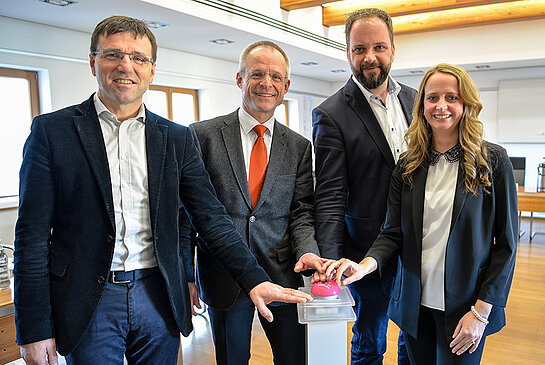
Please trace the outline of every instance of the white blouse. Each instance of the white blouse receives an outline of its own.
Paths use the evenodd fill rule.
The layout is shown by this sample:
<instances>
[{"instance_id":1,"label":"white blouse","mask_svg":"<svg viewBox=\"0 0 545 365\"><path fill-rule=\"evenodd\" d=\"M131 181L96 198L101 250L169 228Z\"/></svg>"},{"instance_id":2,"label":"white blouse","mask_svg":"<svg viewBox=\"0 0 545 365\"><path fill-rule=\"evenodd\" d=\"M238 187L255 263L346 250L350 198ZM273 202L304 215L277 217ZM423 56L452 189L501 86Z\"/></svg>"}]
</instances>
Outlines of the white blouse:
<instances>
[{"instance_id":1,"label":"white blouse","mask_svg":"<svg viewBox=\"0 0 545 365\"><path fill-rule=\"evenodd\" d=\"M446 250L451 224L459 161L449 162L442 154L436 163L429 166L425 189L422 236L422 251L421 282L422 288L421 305L439 310L445 310L445 262Z\"/></svg>"}]
</instances>

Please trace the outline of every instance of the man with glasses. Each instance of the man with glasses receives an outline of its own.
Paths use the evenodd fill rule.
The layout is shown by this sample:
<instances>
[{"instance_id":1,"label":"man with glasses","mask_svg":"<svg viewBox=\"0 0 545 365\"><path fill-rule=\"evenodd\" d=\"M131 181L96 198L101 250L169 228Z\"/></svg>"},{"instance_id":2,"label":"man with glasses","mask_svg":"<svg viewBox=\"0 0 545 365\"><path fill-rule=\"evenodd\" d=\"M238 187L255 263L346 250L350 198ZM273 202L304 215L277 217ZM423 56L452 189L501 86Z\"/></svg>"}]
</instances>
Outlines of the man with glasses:
<instances>
[{"instance_id":1,"label":"man with glasses","mask_svg":"<svg viewBox=\"0 0 545 365\"><path fill-rule=\"evenodd\" d=\"M220 201L224 204L238 231L261 265L276 284L292 288L303 285L300 271L312 268L322 269L318 249L314 236L312 163L310 142L274 119L274 111L282 101L289 87L289 59L283 50L273 42L261 41L247 46L241 54L236 82L242 93L242 107L232 113L207 121L194 123L190 127ZM197 279L202 300L208 305L216 352L216 360L219 365L247 365L250 357L250 339L255 307L241 288L210 253L205 244L206 239L197 228ZM270 324L261 314L259 319L271 345L275 364L290 365L305 365L305 352L304 327L298 323L296 304L273 303L270 308L276 320Z\"/></svg>"},{"instance_id":2,"label":"man with glasses","mask_svg":"<svg viewBox=\"0 0 545 365\"><path fill-rule=\"evenodd\" d=\"M309 299L308 295L270 283L268 277L240 237L216 195L188 129L153 114L142 105L142 97L154 77L157 46L154 36L142 21L116 15L99 22L92 35L90 51L90 68L98 83L98 92L81 104L36 117L25 147L21 175L19 217L16 228L15 275L15 311L18 341L23 357L28 364L56 364L57 358L55 348L66 357L68 364L122 364L124 354L130 364L176 364L180 332L186 336L192 331L187 272L193 273L191 248L180 241L179 219L187 214L207 244L207 248L237 281L265 317L272 321L272 315L266 305L272 301L300 302Z\"/></svg>"}]
</instances>

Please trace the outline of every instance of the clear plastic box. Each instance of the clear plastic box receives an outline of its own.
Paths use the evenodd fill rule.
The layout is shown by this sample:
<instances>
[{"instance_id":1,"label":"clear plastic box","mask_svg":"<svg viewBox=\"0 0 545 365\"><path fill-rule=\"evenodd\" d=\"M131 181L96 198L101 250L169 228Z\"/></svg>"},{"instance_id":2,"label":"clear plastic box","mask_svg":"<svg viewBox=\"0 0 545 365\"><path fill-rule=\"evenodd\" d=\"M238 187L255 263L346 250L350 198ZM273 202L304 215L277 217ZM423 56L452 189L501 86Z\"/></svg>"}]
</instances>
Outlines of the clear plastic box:
<instances>
[{"instance_id":1,"label":"clear plastic box","mask_svg":"<svg viewBox=\"0 0 545 365\"><path fill-rule=\"evenodd\" d=\"M298 317L299 323L304 324L322 322L353 321L357 318L353 310L354 300L349 290L346 286L341 286L339 295L335 298L326 298L315 296L311 294L311 287L300 287L299 290L311 295L313 296L313 301L304 303L297 303Z\"/></svg>"}]
</instances>

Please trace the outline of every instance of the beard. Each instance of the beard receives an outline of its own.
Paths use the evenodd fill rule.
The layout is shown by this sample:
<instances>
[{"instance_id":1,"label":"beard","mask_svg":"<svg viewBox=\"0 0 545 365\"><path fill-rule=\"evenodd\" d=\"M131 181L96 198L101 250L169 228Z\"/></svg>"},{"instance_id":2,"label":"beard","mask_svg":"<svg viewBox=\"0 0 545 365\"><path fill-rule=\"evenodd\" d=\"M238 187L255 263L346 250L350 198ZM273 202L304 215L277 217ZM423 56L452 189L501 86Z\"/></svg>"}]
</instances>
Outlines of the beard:
<instances>
[{"instance_id":1,"label":"beard","mask_svg":"<svg viewBox=\"0 0 545 365\"><path fill-rule=\"evenodd\" d=\"M353 74L360 83L368 90L372 90L377 88L383 84L387 80L391 66L391 62L388 64L382 64L377 62L372 64L360 64L359 68L356 68L351 62L350 65ZM379 67L381 71L377 74L372 74L365 77L364 70L374 67Z\"/></svg>"}]
</instances>

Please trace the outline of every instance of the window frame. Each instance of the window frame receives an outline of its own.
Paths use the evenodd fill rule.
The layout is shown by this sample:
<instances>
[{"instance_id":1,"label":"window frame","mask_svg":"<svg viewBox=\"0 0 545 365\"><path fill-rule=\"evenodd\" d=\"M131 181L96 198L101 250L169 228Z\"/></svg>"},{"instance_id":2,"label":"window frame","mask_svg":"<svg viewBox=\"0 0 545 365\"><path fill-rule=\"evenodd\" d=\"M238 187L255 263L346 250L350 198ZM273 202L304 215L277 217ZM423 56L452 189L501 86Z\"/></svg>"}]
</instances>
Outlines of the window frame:
<instances>
[{"instance_id":1,"label":"window frame","mask_svg":"<svg viewBox=\"0 0 545 365\"><path fill-rule=\"evenodd\" d=\"M286 126L289 127L289 112L288 107L289 103L288 100L283 100L281 104L283 104L285 107L285 116Z\"/></svg>"},{"instance_id":2,"label":"window frame","mask_svg":"<svg viewBox=\"0 0 545 365\"><path fill-rule=\"evenodd\" d=\"M20 78L28 80L29 91L31 120L32 119L40 114L40 104L39 81L39 75L38 71L23 69L4 67L0 67L0 77ZM10 209L18 206L18 194L14 195L1 195L0 191L0 210Z\"/></svg>"},{"instance_id":3,"label":"window frame","mask_svg":"<svg viewBox=\"0 0 545 365\"><path fill-rule=\"evenodd\" d=\"M172 121L173 119L172 94L175 93L189 94L189 95L193 96L194 110L194 115L195 121L199 121L198 94L198 90L176 87L172 87L153 84L149 86L149 90L160 91L165 92L167 99L167 115L168 113L167 119Z\"/></svg>"},{"instance_id":4,"label":"window frame","mask_svg":"<svg viewBox=\"0 0 545 365\"><path fill-rule=\"evenodd\" d=\"M31 111L31 117L33 118L40 114L40 103L39 92L38 77L39 75L37 71L34 71L22 69L16 69L4 67L0 67L0 77L25 78L29 83L29 91Z\"/></svg>"}]
</instances>

